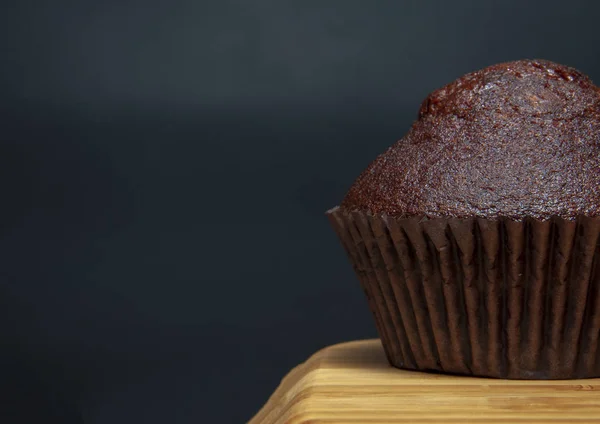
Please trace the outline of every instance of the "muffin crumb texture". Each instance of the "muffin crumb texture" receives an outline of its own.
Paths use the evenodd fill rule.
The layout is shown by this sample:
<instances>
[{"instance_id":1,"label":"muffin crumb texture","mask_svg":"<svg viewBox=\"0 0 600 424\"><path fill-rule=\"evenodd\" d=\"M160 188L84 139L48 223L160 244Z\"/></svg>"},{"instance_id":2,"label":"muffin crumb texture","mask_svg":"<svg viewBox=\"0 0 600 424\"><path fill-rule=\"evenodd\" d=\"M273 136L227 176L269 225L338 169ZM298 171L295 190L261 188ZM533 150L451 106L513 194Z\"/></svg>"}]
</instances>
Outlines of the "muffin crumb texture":
<instances>
[{"instance_id":1,"label":"muffin crumb texture","mask_svg":"<svg viewBox=\"0 0 600 424\"><path fill-rule=\"evenodd\" d=\"M492 66L466 75L429 95L421 105L417 119L407 134L381 155L359 176L341 203L342 210L401 217L424 216L431 218L444 217L466 218L475 217L490 219L505 218L520 220L528 217L543 220L554 216L570 220L578 216L600 216L600 91L587 76L572 68L542 60L522 60Z\"/></svg>"}]
</instances>

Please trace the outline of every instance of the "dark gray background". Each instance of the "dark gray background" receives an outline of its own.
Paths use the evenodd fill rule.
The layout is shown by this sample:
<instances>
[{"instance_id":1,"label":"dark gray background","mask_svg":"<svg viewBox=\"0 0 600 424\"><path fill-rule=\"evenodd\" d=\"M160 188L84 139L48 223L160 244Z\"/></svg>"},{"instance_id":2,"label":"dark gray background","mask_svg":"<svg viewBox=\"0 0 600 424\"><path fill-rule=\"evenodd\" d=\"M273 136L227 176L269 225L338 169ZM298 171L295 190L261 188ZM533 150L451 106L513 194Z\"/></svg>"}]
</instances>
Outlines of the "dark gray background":
<instances>
[{"instance_id":1,"label":"dark gray background","mask_svg":"<svg viewBox=\"0 0 600 424\"><path fill-rule=\"evenodd\" d=\"M600 82L598 1L304 1L12 0L1 5L0 129L1 258L0 313L0 418L3 423L243 423L259 409L287 371L319 348L342 341L376 336L375 330L356 278L323 213L338 202L355 177L374 157L406 132L426 94L460 75L497 62L523 58L544 58L574 66Z\"/></svg>"}]
</instances>

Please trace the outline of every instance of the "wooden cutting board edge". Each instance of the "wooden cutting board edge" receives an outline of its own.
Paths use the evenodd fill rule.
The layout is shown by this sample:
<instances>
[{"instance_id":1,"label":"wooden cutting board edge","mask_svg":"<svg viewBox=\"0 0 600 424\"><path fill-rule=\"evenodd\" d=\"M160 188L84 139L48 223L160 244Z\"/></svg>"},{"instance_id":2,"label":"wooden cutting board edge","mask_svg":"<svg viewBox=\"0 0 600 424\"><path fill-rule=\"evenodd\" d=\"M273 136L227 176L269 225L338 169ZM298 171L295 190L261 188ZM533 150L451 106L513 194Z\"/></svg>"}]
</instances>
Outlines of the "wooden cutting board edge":
<instances>
[{"instance_id":1,"label":"wooden cutting board edge","mask_svg":"<svg viewBox=\"0 0 600 424\"><path fill-rule=\"evenodd\" d=\"M248 424L387 423L461 423L465 422L490 423L600 423L600 379L535 381L507 380L442 375L400 370L389 366L380 341L376 339L342 343L324 348L290 371L259 412L250 420Z\"/></svg>"}]
</instances>

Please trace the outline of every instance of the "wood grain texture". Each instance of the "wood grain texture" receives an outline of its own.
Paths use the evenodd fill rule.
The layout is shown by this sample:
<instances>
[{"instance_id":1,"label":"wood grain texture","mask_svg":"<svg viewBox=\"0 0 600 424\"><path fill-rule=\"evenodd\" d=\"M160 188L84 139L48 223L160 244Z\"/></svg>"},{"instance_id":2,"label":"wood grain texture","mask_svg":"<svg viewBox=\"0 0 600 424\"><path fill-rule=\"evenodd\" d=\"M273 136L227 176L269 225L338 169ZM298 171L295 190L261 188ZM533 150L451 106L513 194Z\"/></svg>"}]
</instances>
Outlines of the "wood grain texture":
<instances>
[{"instance_id":1,"label":"wood grain texture","mask_svg":"<svg viewBox=\"0 0 600 424\"><path fill-rule=\"evenodd\" d=\"M531 381L490 379L432 374L400 370L389 366L379 339L344 343L325 348L294 369L286 376L267 402L249 424L274 424L409 423L600 423L600 379Z\"/></svg>"}]
</instances>

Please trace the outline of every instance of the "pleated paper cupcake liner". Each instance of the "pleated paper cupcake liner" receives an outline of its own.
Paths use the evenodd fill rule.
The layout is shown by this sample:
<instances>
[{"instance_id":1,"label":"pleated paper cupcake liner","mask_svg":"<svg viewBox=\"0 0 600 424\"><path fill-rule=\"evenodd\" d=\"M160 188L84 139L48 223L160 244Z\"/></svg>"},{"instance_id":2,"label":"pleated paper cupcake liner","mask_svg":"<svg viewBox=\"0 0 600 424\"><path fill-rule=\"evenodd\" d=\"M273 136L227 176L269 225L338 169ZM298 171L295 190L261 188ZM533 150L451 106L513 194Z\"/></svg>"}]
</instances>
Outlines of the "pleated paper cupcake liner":
<instances>
[{"instance_id":1,"label":"pleated paper cupcake liner","mask_svg":"<svg viewBox=\"0 0 600 424\"><path fill-rule=\"evenodd\" d=\"M582 217L572 221L557 218L545 221L529 219L523 221L472 219L429 219L425 217L397 218L355 212L349 213L335 207L327 214L348 255L364 290L389 362L399 368L458 374L517 379L568 379L600 376L599 350L600 312L600 263L599 248L600 218Z\"/></svg>"}]
</instances>

